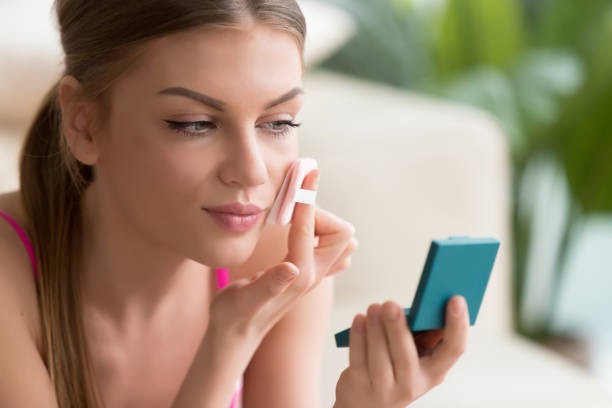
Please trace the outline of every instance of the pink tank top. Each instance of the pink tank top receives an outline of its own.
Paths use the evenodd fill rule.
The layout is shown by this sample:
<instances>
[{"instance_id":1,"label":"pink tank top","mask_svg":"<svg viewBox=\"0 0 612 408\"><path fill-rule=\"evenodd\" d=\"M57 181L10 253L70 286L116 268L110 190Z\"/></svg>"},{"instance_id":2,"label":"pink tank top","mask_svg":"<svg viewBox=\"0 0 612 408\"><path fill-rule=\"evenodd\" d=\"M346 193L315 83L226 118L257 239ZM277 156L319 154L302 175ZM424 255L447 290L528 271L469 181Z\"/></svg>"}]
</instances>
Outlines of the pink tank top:
<instances>
[{"instance_id":1,"label":"pink tank top","mask_svg":"<svg viewBox=\"0 0 612 408\"><path fill-rule=\"evenodd\" d=\"M0 210L0 216L4 218L15 230L24 244L29 255L32 266L35 279L38 279L38 274L34 251L34 249L25 231L18 225L16 221L7 214ZM242 402L243 376L236 382L235 390L231 401L230 408L242 408ZM228 269L215 269L218 291L229 284L229 273Z\"/></svg>"},{"instance_id":2,"label":"pink tank top","mask_svg":"<svg viewBox=\"0 0 612 408\"><path fill-rule=\"evenodd\" d=\"M242 402L243 380L244 376L240 376L242 377L237 381L232 399L231 401L230 408L242 408ZM217 281L217 285L218 291L224 287L229 284L229 269L215 269Z\"/></svg>"}]
</instances>

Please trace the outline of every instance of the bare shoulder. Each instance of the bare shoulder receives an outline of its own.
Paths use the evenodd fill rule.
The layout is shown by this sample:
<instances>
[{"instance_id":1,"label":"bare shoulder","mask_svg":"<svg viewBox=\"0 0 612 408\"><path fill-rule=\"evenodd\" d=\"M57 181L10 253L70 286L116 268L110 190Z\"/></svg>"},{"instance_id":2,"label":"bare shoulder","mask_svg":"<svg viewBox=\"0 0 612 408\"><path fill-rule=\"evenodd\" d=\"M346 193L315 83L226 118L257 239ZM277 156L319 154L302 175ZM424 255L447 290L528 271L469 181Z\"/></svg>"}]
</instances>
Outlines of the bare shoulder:
<instances>
[{"instance_id":1,"label":"bare shoulder","mask_svg":"<svg viewBox=\"0 0 612 408\"><path fill-rule=\"evenodd\" d=\"M44 408L57 408L57 399L45 365L41 357L40 334L40 323L33 272L27 252L17 233L5 219L0 216L0 361L2 361L2 375L0 375L0 406L34 406ZM26 221L21 203L19 191L0 195L0 210L7 214L23 227Z\"/></svg>"},{"instance_id":2,"label":"bare shoulder","mask_svg":"<svg viewBox=\"0 0 612 408\"><path fill-rule=\"evenodd\" d=\"M36 344L40 346L40 322L34 276L29 256L22 241L15 230L4 218L0 217L0 302L5 313L11 311L23 321ZM27 221L21 200L20 191L0 194L0 210L7 214L23 228L27 225Z\"/></svg>"}]
</instances>

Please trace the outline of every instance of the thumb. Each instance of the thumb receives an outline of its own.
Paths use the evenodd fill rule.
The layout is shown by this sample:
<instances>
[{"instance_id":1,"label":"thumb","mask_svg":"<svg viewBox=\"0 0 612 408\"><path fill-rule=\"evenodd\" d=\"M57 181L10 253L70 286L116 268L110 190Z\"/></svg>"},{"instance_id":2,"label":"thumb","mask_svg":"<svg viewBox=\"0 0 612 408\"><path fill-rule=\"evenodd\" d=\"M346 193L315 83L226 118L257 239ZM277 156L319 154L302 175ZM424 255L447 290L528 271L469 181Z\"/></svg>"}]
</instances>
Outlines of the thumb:
<instances>
[{"instance_id":1,"label":"thumb","mask_svg":"<svg viewBox=\"0 0 612 408\"><path fill-rule=\"evenodd\" d=\"M245 289L252 293L250 296L254 304L251 305L255 310L262 306L271 299L282 293L297 276L300 270L292 262L283 262L255 276Z\"/></svg>"}]
</instances>

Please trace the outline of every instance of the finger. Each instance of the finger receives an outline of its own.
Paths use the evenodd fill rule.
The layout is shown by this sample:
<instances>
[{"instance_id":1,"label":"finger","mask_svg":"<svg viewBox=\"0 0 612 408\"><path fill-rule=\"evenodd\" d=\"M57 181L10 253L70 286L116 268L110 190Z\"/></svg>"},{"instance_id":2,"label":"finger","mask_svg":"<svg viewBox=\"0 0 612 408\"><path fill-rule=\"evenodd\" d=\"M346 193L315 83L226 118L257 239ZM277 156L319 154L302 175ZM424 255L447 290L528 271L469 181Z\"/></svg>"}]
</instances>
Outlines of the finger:
<instances>
[{"instance_id":1,"label":"finger","mask_svg":"<svg viewBox=\"0 0 612 408\"><path fill-rule=\"evenodd\" d=\"M366 333L368 364L368 369L373 386L383 387L392 383L394 379L392 366L386 338L383 325L381 313L381 306L378 304L374 304L369 307L367 312Z\"/></svg>"},{"instance_id":2,"label":"finger","mask_svg":"<svg viewBox=\"0 0 612 408\"><path fill-rule=\"evenodd\" d=\"M257 311L286 290L286 289L297 276L300 270L294 265L288 262L283 262L267 270L263 273L259 273L256 278L253 278L245 285L237 290L242 291L248 291L248 296L245 294L240 297L244 299L249 298L247 309L253 312ZM272 314L278 312L270 309L267 313Z\"/></svg>"},{"instance_id":3,"label":"finger","mask_svg":"<svg viewBox=\"0 0 612 408\"><path fill-rule=\"evenodd\" d=\"M436 384L440 382L439 380L445 376L447 372L464 352L466 348L469 325L469 316L465 299L461 296L454 296L447 302L446 313L446 319L443 337L442 341L432 350L431 354L423 358L421 365L430 378L432 382ZM455 305L458 307L459 316L453 313Z\"/></svg>"},{"instance_id":4,"label":"finger","mask_svg":"<svg viewBox=\"0 0 612 408\"><path fill-rule=\"evenodd\" d=\"M315 206L313 205L296 202L288 238L288 250L286 258L284 260L292 263L297 266L300 270L310 270L312 265L314 242ZM301 188L309 190L316 190L319 180L319 169L314 169L305 177Z\"/></svg>"},{"instance_id":5,"label":"finger","mask_svg":"<svg viewBox=\"0 0 612 408\"><path fill-rule=\"evenodd\" d=\"M355 233L355 227L350 223L344 220L332 213L321 208L317 207L315 214L315 235L319 237L319 247L333 246L340 242L344 242Z\"/></svg>"},{"instance_id":6,"label":"finger","mask_svg":"<svg viewBox=\"0 0 612 408\"><path fill-rule=\"evenodd\" d=\"M349 269L352 263L351 257L347 257L342 259L337 262L331 267L329 269L325 276L330 276L336 274L341 271Z\"/></svg>"},{"instance_id":7,"label":"finger","mask_svg":"<svg viewBox=\"0 0 612 408\"><path fill-rule=\"evenodd\" d=\"M390 353L395 381L399 383L404 383L406 378L413 378L412 374L419 366L419 359L412 335L408 327L403 309L395 302L388 301L383 304L382 308L384 325L388 340L389 338Z\"/></svg>"},{"instance_id":8,"label":"finger","mask_svg":"<svg viewBox=\"0 0 612 408\"><path fill-rule=\"evenodd\" d=\"M352 237L346 244L344 249L341 254L339 254L334 262L335 263L337 263L341 261L346 258L348 258L354 253L358 246L358 243L356 238Z\"/></svg>"},{"instance_id":9,"label":"finger","mask_svg":"<svg viewBox=\"0 0 612 408\"><path fill-rule=\"evenodd\" d=\"M364 372L367 372L367 346L365 336L365 329L366 319L364 315L358 313L353 320L353 323L349 332L349 365L357 370Z\"/></svg>"},{"instance_id":10,"label":"finger","mask_svg":"<svg viewBox=\"0 0 612 408\"><path fill-rule=\"evenodd\" d=\"M358 241L353 237L349 242L343 252L328 270L325 276L329 276L338 272L342 270L346 270L350 267L352 262L351 258L351 254L357 249L358 245Z\"/></svg>"}]
</instances>

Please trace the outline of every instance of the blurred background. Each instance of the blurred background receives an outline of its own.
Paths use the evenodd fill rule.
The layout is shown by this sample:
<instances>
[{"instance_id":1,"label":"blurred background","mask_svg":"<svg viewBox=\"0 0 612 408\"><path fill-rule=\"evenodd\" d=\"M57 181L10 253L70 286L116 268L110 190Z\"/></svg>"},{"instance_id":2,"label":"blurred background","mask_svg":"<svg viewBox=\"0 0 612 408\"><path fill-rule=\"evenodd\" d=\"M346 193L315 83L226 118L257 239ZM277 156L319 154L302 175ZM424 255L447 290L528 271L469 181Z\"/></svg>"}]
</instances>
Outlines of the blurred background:
<instances>
[{"instance_id":1,"label":"blurred background","mask_svg":"<svg viewBox=\"0 0 612 408\"><path fill-rule=\"evenodd\" d=\"M357 23L358 32L344 47L322 63L323 67L414 91L473 105L491 113L501 126L511 150L512 164L512 224L514 245L513 274L513 326L518 333L554 349L597 374L606 385L612 388L612 160L612 3L608 0L423 0L328 0L350 13Z\"/></svg>"},{"instance_id":2,"label":"blurred background","mask_svg":"<svg viewBox=\"0 0 612 408\"><path fill-rule=\"evenodd\" d=\"M612 215L612 30L612 2L605 0L301 0L308 24L306 50L308 103L304 107L303 151L317 158L322 169L321 202L355 225L360 244L350 272L337 278L337 296L326 352L323 399L333 402L333 386L347 359L332 345L332 334L349 326L351 317L382 297L408 300L405 287L415 289L429 240L459 231L502 237L502 247L479 318L480 327L502 326L506 318L513 333L481 338L447 382L446 398L441 391L418 406L490 407L515 406L609 406L612 399L585 402L584 397L595 393L592 383L612 394ZM61 50L49 0L0 0L0 192L18 189L17 158L25 129L43 95L62 72ZM405 220L394 217L393 203L372 223L369 209L389 194L397 194L398 201L414 212ZM389 270L410 268L410 275L369 274L385 258ZM481 391L468 395L468 386L479 383ZM520 391L504 390L510 379ZM360 197L350 196L352 191L369 192ZM393 238L387 224L398 227ZM404 250L405 259L394 260ZM341 182L346 189L332 188Z\"/></svg>"}]
</instances>

